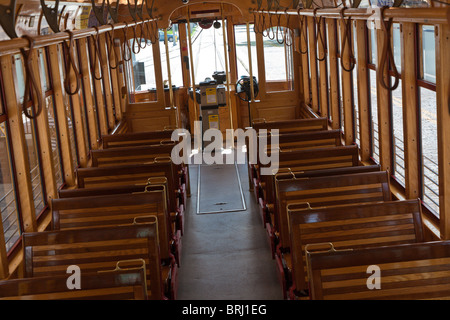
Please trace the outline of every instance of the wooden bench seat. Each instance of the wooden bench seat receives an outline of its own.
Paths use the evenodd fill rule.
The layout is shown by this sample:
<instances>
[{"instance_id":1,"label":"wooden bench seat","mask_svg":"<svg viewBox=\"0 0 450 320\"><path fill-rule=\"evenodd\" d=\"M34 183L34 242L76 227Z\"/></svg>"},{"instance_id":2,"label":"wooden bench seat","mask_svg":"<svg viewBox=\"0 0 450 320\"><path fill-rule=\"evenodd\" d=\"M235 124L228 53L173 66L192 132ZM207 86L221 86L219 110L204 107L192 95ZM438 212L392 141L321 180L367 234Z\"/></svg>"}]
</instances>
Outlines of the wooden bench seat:
<instances>
[{"instance_id":1,"label":"wooden bench seat","mask_svg":"<svg viewBox=\"0 0 450 320\"><path fill-rule=\"evenodd\" d=\"M322 148L340 146L342 146L341 137L341 130L322 130L320 131L310 131L298 133L294 133L280 134L277 136L278 140L277 148L279 152L296 151L307 149ZM260 178L258 170L260 166L259 163L249 166L251 182L253 183L253 186L257 186L255 190L257 190ZM271 150L273 136L271 139L270 133L267 142L266 153ZM264 134L260 133L258 137L264 137Z\"/></svg>"},{"instance_id":2,"label":"wooden bench seat","mask_svg":"<svg viewBox=\"0 0 450 320\"><path fill-rule=\"evenodd\" d=\"M56 275L41 277L16 279L0 281L0 300L148 300L146 281L146 274L145 263L139 269L138 267L121 269L119 260L117 269L109 271L90 273L83 273L80 278L80 289L69 289L67 285L69 274L63 275Z\"/></svg>"},{"instance_id":3,"label":"wooden bench seat","mask_svg":"<svg viewBox=\"0 0 450 320\"><path fill-rule=\"evenodd\" d=\"M168 182L168 191L170 204L169 208L170 212L176 212L184 210L183 205L182 194L179 178L176 173L176 169L169 158L149 164L144 164L126 165L97 168L77 168L77 184L78 188L92 188L111 187L136 184L146 184L149 178L158 177L166 177Z\"/></svg>"},{"instance_id":4,"label":"wooden bench seat","mask_svg":"<svg viewBox=\"0 0 450 320\"><path fill-rule=\"evenodd\" d=\"M290 242L288 222L288 210L293 211L297 209L301 209L306 207L311 208L345 205L370 202L391 201L390 178L388 171L380 171L378 172L372 172L321 177L308 177L289 179L276 179L277 209L275 212L275 227L278 232L281 248L289 250Z\"/></svg>"},{"instance_id":5,"label":"wooden bench seat","mask_svg":"<svg viewBox=\"0 0 450 320\"><path fill-rule=\"evenodd\" d=\"M256 119L252 122L252 128L258 132L264 129L269 132L273 129L279 130L279 133L296 133L308 131L319 131L328 129L328 119L324 117L320 118L304 119L299 119L279 121L268 121Z\"/></svg>"},{"instance_id":6,"label":"wooden bench seat","mask_svg":"<svg viewBox=\"0 0 450 320\"><path fill-rule=\"evenodd\" d=\"M106 166L139 163L153 162L157 158L166 158L170 156L175 143L171 141L167 144L148 146L126 147L116 148L112 148L101 150L91 150L92 167L101 167Z\"/></svg>"},{"instance_id":7,"label":"wooden bench seat","mask_svg":"<svg viewBox=\"0 0 450 320\"><path fill-rule=\"evenodd\" d=\"M282 260L288 256L290 249L290 242L288 210L292 211L300 209L344 205L359 203L386 201L391 201L391 194L389 180L389 172L374 171L370 172L355 173L342 175L313 176L297 175L294 174L290 175L283 174L275 176L276 184L276 203L269 212L269 220L266 225L266 229L277 265L279 273L285 275L286 280L282 282L282 287L287 289L290 284L291 278L291 273L290 264Z\"/></svg>"},{"instance_id":8,"label":"wooden bench seat","mask_svg":"<svg viewBox=\"0 0 450 320\"><path fill-rule=\"evenodd\" d=\"M314 253L308 254L308 265L311 291L311 299L316 300L354 300L358 299L407 300L430 299L448 300L450 296L450 241L438 241L415 244L397 245L363 249L356 249L351 251ZM368 273L369 266L378 266L380 270L380 289L369 289L367 285L368 278L373 274L373 270Z\"/></svg>"},{"instance_id":9,"label":"wooden bench seat","mask_svg":"<svg viewBox=\"0 0 450 320\"><path fill-rule=\"evenodd\" d=\"M146 266L147 287L149 299L154 300L165 299L162 275L162 269L171 267L162 267L159 250L157 218L153 216L153 221L149 222L110 227L74 229L75 230L48 231L23 234L24 264L24 278L66 274L68 266L75 265L79 267L82 275L86 273L111 270L116 267L117 261L125 260L144 259Z\"/></svg>"},{"instance_id":10,"label":"wooden bench seat","mask_svg":"<svg viewBox=\"0 0 450 320\"><path fill-rule=\"evenodd\" d=\"M53 230L67 230L83 228L102 227L107 227L125 224L132 224L137 217L148 216L155 215L158 220L158 227L160 254L162 260L171 260L171 245L173 241L167 204L165 190L163 186L158 189L155 188L150 191L132 194L132 193L116 195L117 194L74 198L58 199L52 200L52 226Z\"/></svg>"},{"instance_id":11,"label":"wooden bench seat","mask_svg":"<svg viewBox=\"0 0 450 320\"><path fill-rule=\"evenodd\" d=\"M359 161L358 146L345 146L328 148L310 149L288 152L281 152L279 155L279 161L272 166L278 165L278 171L304 172L313 170L334 169L348 167L354 167L359 166ZM275 192L275 174L269 175L259 175L258 188L259 189L257 201L261 204L263 210L266 204L274 204L276 195ZM259 170L264 166L261 165ZM264 167L269 167L266 164Z\"/></svg>"},{"instance_id":12,"label":"wooden bench seat","mask_svg":"<svg viewBox=\"0 0 450 320\"><path fill-rule=\"evenodd\" d=\"M62 189L58 191L59 199L83 197L98 196L115 194L132 193L142 192L146 190L150 191L155 190L159 190L161 186L165 188L167 203L167 208L171 207L169 199L168 181L166 177L156 177L148 179L147 184L139 184L105 187L88 188L70 189ZM184 232L184 210L180 210L177 212L170 212L170 219L172 226L171 230L172 230L174 234L180 233L181 237Z\"/></svg>"},{"instance_id":13,"label":"wooden bench seat","mask_svg":"<svg viewBox=\"0 0 450 320\"><path fill-rule=\"evenodd\" d=\"M104 150L95 150L91 151L91 155L92 167L101 167L125 165L142 164L155 162L166 161L170 159L173 147L175 146L175 142L171 141L155 145L131 147L112 148ZM189 192L189 173L188 166L182 164L178 165L174 165L180 184L180 189L183 193L182 199L184 205Z\"/></svg>"},{"instance_id":14,"label":"wooden bench seat","mask_svg":"<svg viewBox=\"0 0 450 320\"><path fill-rule=\"evenodd\" d=\"M315 118L313 119L298 119L282 121L267 121L264 119L256 119L252 123L252 127L258 134L262 133L261 130L267 130L268 133L270 133L272 129L278 129L279 134L298 133L316 131L323 131L328 129L328 120L325 118ZM254 189L253 180L255 177L254 172L253 165L249 165L249 178L251 189ZM249 146L246 140L247 150L249 150Z\"/></svg>"},{"instance_id":15,"label":"wooden bench seat","mask_svg":"<svg viewBox=\"0 0 450 320\"><path fill-rule=\"evenodd\" d=\"M272 250L273 259L275 256L275 248L277 247L278 241L275 236L275 232L279 232L280 228L280 225L278 216L280 211L286 212L286 208L284 205L279 209L280 190L286 190L286 192L295 191L295 186L298 182L308 178L327 177L365 173L376 172L380 172L380 165L372 165L370 166L365 166L347 167L331 169L325 169L295 172L290 171L280 172L275 175L275 195L273 198L273 203L266 203L263 199L259 199L261 217L267 232ZM277 186L281 184L281 189Z\"/></svg>"},{"instance_id":16,"label":"wooden bench seat","mask_svg":"<svg viewBox=\"0 0 450 320\"><path fill-rule=\"evenodd\" d=\"M102 136L103 145L103 149L106 149L120 147L129 147L159 144L162 141L166 141L171 140L173 129L171 130L162 130L145 132L133 133L127 133L107 135Z\"/></svg>"},{"instance_id":17,"label":"wooden bench seat","mask_svg":"<svg viewBox=\"0 0 450 320\"><path fill-rule=\"evenodd\" d=\"M317 244L331 242L337 250L346 249L351 249L424 242L421 212L421 204L419 200L409 200L407 201L395 201L359 204L345 206L327 207L289 211L289 228L291 240L291 252L293 284L291 291L299 295L308 291L308 282L306 278L305 247ZM316 248L313 250L325 250L322 246Z\"/></svg>"}]
</instances>

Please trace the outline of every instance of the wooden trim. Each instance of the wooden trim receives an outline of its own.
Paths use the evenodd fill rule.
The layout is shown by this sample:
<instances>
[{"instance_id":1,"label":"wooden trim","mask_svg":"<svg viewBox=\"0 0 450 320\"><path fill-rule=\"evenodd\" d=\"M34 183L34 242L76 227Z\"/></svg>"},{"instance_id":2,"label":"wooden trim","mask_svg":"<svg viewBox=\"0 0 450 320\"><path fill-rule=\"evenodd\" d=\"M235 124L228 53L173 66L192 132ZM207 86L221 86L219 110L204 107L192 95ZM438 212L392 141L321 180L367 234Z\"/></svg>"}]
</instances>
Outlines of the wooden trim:
<instances>
[{"instance_id":1,"label":"wooden trim","mask_svg":"<svg viewBox=\"0 0 450 320\"><path fill-rule=\"evenodd\" d=\"M0 280L8 278L9 274L9 267L6 248L6 244L3 230L4 230L2 222L2 219L0 219Z\"/></svg>"},{"instance_id":2,"label":"wooden trim","mask_svg":"<svg viewBox=\"0 0 450 320\"><path fill-rule=\"evenodd\" d=\"M358 99L360 135L360 139L361 161L369 161L371 154L371 134L370 130L371 126L370 109L369 111L370 101L370 87L368 66L367 37L367 31L366 22L362 21L356 21L356 28L357 32L356 36L357 56L357 75L358 89L357 93Z\"/></svg>"},{"instance_id":3,"label":"wooden trim","mask_svg":"<svg viewBox=\"0 0 450 320\"><path fill-rule=\"evenodd\" d=\"M403 113L404 138L405 160L405 190L407 199L415 199L419 198L421 194L420 189L421 182L420 173L420 136L418 131L420 120L418 112L419 104L418 98L417 73L416 65L417 57L416 28L415 23L404 23L402 26L401 38L402 44L402 82L403 86L402 91Z\"/></svg>"},{"instance_id":4,"label":"wooden trim","mask_svg":"<svg viewBox=\"0 0 450 320\"><path fill-rule=\"evenodd\" d=\"M256 44L256 49L257 63L259 82L259 99L257 100L263 100L267 97L266 80L265 55L264 46L264 39L262 34L255 34Z\"/></svg>"},{"instance_id":5,"label":"wooden trim","mask_svg":"<svg viewBox=\"0 0 450 320\"><path fill-rule=\"evenodd\" d=\"M59 130L59 139L61 147L61 157L63 162L64 180L69 187L75 185L75 178L74 171L75 169L73 165L72 157L77 155L72 155L72 153L68 123L66 115L66 109L62 90L64 90L61 84L61 75L58 54L59 54L57 44L49 46L48 50L49 58L48 60L50 64L49 67L51 73L52 83L54 94L54 102L56 110L58 126Z\"/></svg>"},{"instance_id":6,"label":"wooden trim","mask_svg":"<svg viewBox=\"0 0 450 320\"><path fill-rule=\"evenodd\" d=\"M84 91L83 93L86 105L85 105L87 116L87 122L89 127L90 139L91 137L90 145L93 150L98 148L99 133L99 129L97 126L96 112L95 108L93 92L91 88L91 82L89 64L87 63L81 63L84 61L88 61L89 57L87 47L87 38L82 39L78 40L78 47L77 47L79 59L79 72L81 73L81 77L82 87L79 89Z\"/></svg>"},{"instance_id":7,"label":"wooden trim","mask_svg":"<svg viewBox=\"0 0 450 320\"><path fill-rule=\"evenodd\" d=\"M109 68L109 72L111 80L112 96L113 104L115 112L115 125L122 120L122 105L123 101L120 97L119 71L119 65L117 65L117 69ZM116 45L116 40L115 42L113 38L113 46L108 45L108 50L114 50L114 62L112 62L113 67L116 61L120 61L117 57L118 53L117 52L121 45ZM109 61L110 54L108 54L108 59Z\"/></svg>"},{"instance_id":8,"label":"wooden trim","mask_svg":"<svg viewBox=\"0 0 450 320\"><path fill-rule=\"evenodd\" d=\"M311 90L312 96L311 101L311 105L314 112L319 113L319 94L318 81L317 64L316 55L317 57L316 43L316 39L315 24L314 17L307 17L308 30L309 34L308 41L309 39L309 53L311 81L310 86L311 84Z\"/></svg>"},{"instance_id":9,"label":"wooden trim","mask_svg":"<svg viewBox=\"0 0 450 320\"><path fill-rule=\"evenodd\" d=\"M14 157L15 172L17 181L16 191L19 196L19 204L23 226L22 227L24 232L33 232L37 230L36 214L34 206L32 189L30 175L30 167L27 150L21 110L19 104L16 94L12 61L15 58L12 56L2 56L0 59L2 70L2 75L4 83L5 99L10 131L10 138L14 143L13 153Z\"/></svg>"},{"instance_id":10,"label":"wooden trim","mask_svg":"<svg viewBox=\"0 0 450 320\"><path fill-rule=\"evenodd\" d=\"M109 63L108 62L109 60L106 48L106 40L107 42L106 34L99 34L99 43L100 41L99 50L100 51L102 66L101 64L103 78L102 80L104 97L106 106L107 118L109 131L113 129L115 125L115 120L113 108L114 108L112 93L110 73Z\"/></svg>"},{"instance_id":11,"label":"wooden trim","mask_svg":"<svg viewBox=\"0 0 450 320\"><path fill-rule=\"evenodd\" d=\"M436 72L437 88L436 92L437 104L438 137L439 175L439 194L440 216L440 223L441 239L445 240L450 239L450 124L450 73L447 71L450 64L450 29L448 25L443 25L436 28Z\"/></svg>"},{"instance_id":12,"label":"wooden trim","mask_svg":"<svg viewBox=\"0 0 450 320\"><path fill-rule=\"evenodd\" d=\"M311 103L310 85L309 72L309 61L308 63L309 57L308 36L307 23L305 17L302 27L300 21L298 26L301 26L300 31L300 48L301 52L302 71L303 81L303 92L305 104L310 105Z\"/></svg>"},{"instance_id":13,"label":"wooden trim","mask_svg":"<svg viewBox=\"0 0 450 320\"><path fill-rule=\"evenodd\" d=\"M37 131L39 142L39 149L40 153L38 157L42 170L41 174L45 184L45 194L47 198L43 200L47 203L45 204L50 204L52 200L57 197L57 191L58 187L56 181L54 169L54 163L52 146L51 141L51 136L49 128L47 107L45 105L46 101L43 101L44 105L42 111L37 118L33 120L38 129ZM32 54L32 61L33 71L35 74L39 74L39 59L37 54L37 50L34 50ZM42 88L40 77L37 77L36 81L39 88ZM33 103L37 104L37 100Z\"/></svg>"},{"instance_id":14,"label":"wooden trim","mask_svg":"<svg viewBox=\"0 0 450 320\"><path fill-rule=\"evenodd\" d=\"M342 103L343 112L344 118L344 134L345 144L348 145L352 144L355 140L355 125L353 95L353 89L352 72L348 72L340 66L338 66L341 70ZM345 68L350 69L350 55L351 49L347 42L344 50L340 49L341 57L341 61ZM342 46L342 40L344 36L347 21L341 21L340 25L341 37L341 41L340 45ZM353 29L350 33L351 38L349 42L353 44ZM353 23L351 23L351 27L353 28ZM354 46L352 44L352 49Z\"/></svg>"},{"instance_id":15,"label":"wooden trim","mask_svg":"<svg viewBox=\"0 0 450 320\"><path fill-rule=\"evenodd\" d=\"M325 48L323 48L322 44L319 40L318 49L318 55L320 58L325 57L324 61L319 61L319 82L320 104L320 116L328 118L329 111L328 90L328 82L327 59L329 59L327 50L325 21L323 20L319 22L321 23L320 28L322 38L324 41Z\"/></svg>"},{"instance_id":16,"label":"wooden trim","mask_svg":"<svg viewBox=\"0 0 450 320\"><path fill-rule=\"evenodd\" d=\"M166 105L166 100L164 88L163 78L162 67L161 56L160 45L159 41L157 41L152 45L153 53L154 66L155 72L155 76L157 92L157 105L165 107Z\"/></svg>"},{"instance_id":17,"label":"wooden trim","mask_svg":"<svg viewBox=\"0 0 450 320\"><path fill-rule=\"evenodd\" d=\"M377 69L377 96L378 116L379 138L380 159L380 163L383 171L388 170L392 173L392 161L393 159L392 144L393 133L391 119L391 101L390 97L391 95L389 91L381 86L379 78L380 73ZM383 30L377 30L377 60L378 58L377 68L380 64L385 34ZM388 62L385 65L385 70L382 71L382 75L385 79L385 83L391 83L389 74L388 73Z\"/></svg>"},{"instance_id":18,"label":"wooden trim","mask_svg":"<svg viewBox=\"0 0 450 320\"><path fill-rule=\"evenodd\" d=\"M340 108L339 85L338 69L337 51L338 53L337 38L337 21L333 19L325 19L328 27L328 32L327 36L328 40L329 62L330 68L329 72L330 80L330 112L332 120L332 129L340 129L340 113L339 115Z\"/></svg>"},{"instance_id":19,"label":"wooden trim","mask_svg":"<svg viewBox=\"0 0 450 320\"><path fill-rule=\"evenodd\" d=\"M109 133L107 120L106 109L106 105L105 98L103 94L101 82L103 80L96 80L89 69L89 74L91 74L91 78L93 83L95 104L97 113L98 121L100 128L100 135L106 135ZM89 51L89 61L92 61L95 56L95 50L93 42L96 41L92 38L89 39L93 41L91 41L87 40ZM99 65L99 61L94 61L95 64Z\"/></svg>"}]
</instances>

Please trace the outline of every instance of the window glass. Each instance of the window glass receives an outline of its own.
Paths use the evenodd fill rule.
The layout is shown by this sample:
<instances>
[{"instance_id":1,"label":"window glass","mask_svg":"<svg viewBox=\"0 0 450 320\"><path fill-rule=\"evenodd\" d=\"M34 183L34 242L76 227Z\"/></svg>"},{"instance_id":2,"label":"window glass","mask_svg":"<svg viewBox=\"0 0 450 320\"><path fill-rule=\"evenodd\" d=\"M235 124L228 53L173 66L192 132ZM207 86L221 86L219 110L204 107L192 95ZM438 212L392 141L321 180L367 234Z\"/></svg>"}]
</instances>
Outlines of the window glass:
<instances>
[{"instance_id":1,"label":"window glass","mask_svg":"<svg viewBox=\"0 0 450 320\"><path fill-rule=\"evenodd\" d=\"M437 113L436 92L430 90L425 88L420 88L421 116L422 147L423 181L423 190L424 202L427 203L437 214L439 211L439 181L438 150L437 139L438 135L437 130Z\"/></svg>"},{"instance_id":2,"label":"window glass","mask_svg":"<svg viewBox=\"0 0 450 320\"><path fill-rule=\"evenodd\" d=\"M392 113L393 138L394 148L393 146L394 156L394 168L393 172L398 181L403 185L405 184L405 162L404 141L403 118L402 86L402 81L400 80L397 89L392 91ZM391 83L394 83L394 79L395 78L391 77Z\"/></svg>"},{"instance_id":3,"label":"window glass","mask_svg":"<svg viewBox=\"0 0 450 320\"><path fill-rule=\"evenodd\" d=\"M131 39L129 40L131 48L135 44L134 51L137 53L135 54L132 49L132 65L134 77L133 76L134 84L133 88L136 93L145 92L151 92L153 93L152 97L149 101L157 101L155 68L153 53L153 46L150 42L145 48L138 50L138 42Z\"/></svg>"},{"instance_id":4,"label":"window glass","mask_svg":"<svg viewBox=\"0 0 450 320\"><path fill-rule=\"evenodd\" d=\"M270 33L274 32L275 36L273 40L268 37L264 37L264 53L265 67L266 87L268 91L284 91L293 89L293 57L292 59L293 47L289 44L292 44L292 33L287 28L281 27L280 28L274 27ZM286 35L287 44L283 40Z\"/></svg>"},{"instance_id":5,"label":"window glass","mask_svg":"<svg viewBox=\"0 0 450 320\"><path fill-rule=\"evenodd\" d=\"M15 190L13 176L11 166L11 161L7 133L6 122L0 123L0 150L3 150L0 153L0 210L6 246L6 250L9 251L19 239L21 233L18 213Z\"/></svg>"},{"instance_id":6,"label":"window glass","mask_svg":"<svg viewBox=\"0 0 450 320\"><path fill-rule=\"evenodd\" d=\"M436 47L435 40L435 26L423 26L422 29L422 73L422 79L429 81L436 84L436 64L435 45Z\"/></svg>"},{"instance_id":7,"label":"window glass","mask_svg":"<svg viewBox=\"0 0 450 320\"><path fill-rule=\"evenodd\" d=\"M369 75L370 79L370 87L371 107L372 129L372 156L376 162L380 162L379 154L380 154L379 146L378 121L378 117L377 94L377 84L376 71L370 69Z\"/></svg>"},{"instance_id":8,"label":"window glass","mask_svg":"<svg viewBox=\"0 0 450 320\"><path fill-rule=\"evenodd\" d=\"M24 115L22 113L22 118L26 144L29 163L30 165L30 174L33 197L36 215L39 215L44 209L46 207L43 181L41 173L40 161L38 149L37 134L35 123ZM19 97L21 103L23 103L25 87L24 83L24 66L20 55L16 55L14 58L15 74L17 80L16 82L16 93ZM28 114L33 114L34 109L30 103L27 107Z\"/></svg>"},{"instance_id":9,"label":"window glass","mask_svg":"<svg viewBox=\"0 0 450 320\"><path fill-rule=\"evenodd\" d=\"M181 62L181 56L179 36L178 29L178 25L174 24L172 28L167 31L170 65L171 77L171 81L173 86L179 87L183 86L183 72ZM163 76L164 83L165 87L169 84L168 78L168 74L167 59L165 41L164 30L160 28L159 35L159 39L161 55L161 60ZM221 47L223 42L222 28L220 28L220 35L216 35L220 38ZM225 68L223 65L223 71ZM219 60L222 62L224 60Z\"/></svg>"},{"instance_id":10,"label":"window glass","mask_svg":"<svg viewBox=\"0 0 450 320\"><path fill-rule=\"evenodd\" d=\"M234 25L236 50L237 62L238 80L243 76L250 76L248 51L247 30L246 25ZM250 28L250 44L251 48L252 68L253 75L259 80L258 73L257 55L256 48L256 36L253 31L254 27L251 23Z\"/></svg>"}]
</instances>

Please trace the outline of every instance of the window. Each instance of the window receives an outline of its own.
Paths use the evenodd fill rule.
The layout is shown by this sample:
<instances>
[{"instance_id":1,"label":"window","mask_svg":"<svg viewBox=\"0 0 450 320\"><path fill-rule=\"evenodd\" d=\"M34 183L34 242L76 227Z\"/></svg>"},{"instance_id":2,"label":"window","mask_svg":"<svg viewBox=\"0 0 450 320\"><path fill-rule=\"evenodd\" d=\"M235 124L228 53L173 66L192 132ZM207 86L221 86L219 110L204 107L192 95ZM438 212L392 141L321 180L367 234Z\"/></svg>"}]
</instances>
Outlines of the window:
<instances>
[{"instance_id":1,"label":"window","mask_svg":"<svg viewBox=\"0 0 450 320\"><path fill-rule=\"evenodd\" d=\"M74 168L77 168L79 163L78 160L78 147L76 139L76 129L74 125L74 120L73 107L72 100L69 95L65 92L63 83L61 83L61 87L63 88L62 93L64 99L65 111L67 119L68 124L70 145L72 153L72 160ZM62 55L64 54L61 45L58 45L58 50L59 66L63 66L63 59ZM60 74L61 76L59 81L64 81L65 77L64 68L65 67L60 67Z\"/></svg>"},{"instance_id":2,"label":"window","mask_svg":"<svg viewBox=\"0 0 450 320\"><path fill-rule=\"evenodd\" d=\"M248 49L247 30L246 25L235 25L234 27L236 51L237 63L238 80L243 76L250 76L249 62ZM256 47L256 36L254 32L254 25L250 24L250 42L251 50L252 66L252 70L253 76L259 79L258 72L257 54Z\"/></svg>"},{"instance_id":3,"label":"window","mask_svg":"<svg viewBox=\"0 0 450 320\"><path fill-rule=\"evenodd\" d=\"M171 76L171 81L173 86L179 87L183 86L183 73L181 61L181 57L180 44L178 30L178 25L174 24L172 28L167 31L169 53ZM167 57L166 52L166 48L164 38L164 31L162 28L159 32L160 36L159 37L161 52L161 62L162 66L163 78L165 86L169 84L168 79ZM223 45L223 40L222 29L220 29L217 35L220 41L221 45ZM222 63L221 69L225 70L225 66L223 64L223 60L220 60Z\"/></svg>"},{"instance_id":4,"label":"window","mask_svg":"<svg viewBox=\"0 0 450 320\"><path fill-rule=\"evenodd\" d=\"M7 121L0 123L0 150L3 150L0 154L0 211L7 252L11 249L18 240L21 234L15 189L15 185L12 172L10 148L9 147L9 141L7 131Z\"/></svg>"},{"instance_id":5,"label":"window","mask_svg":"<svg viewBox=\"0 0 450 320\"><path fill-rule=\"evenodd\" d=\"M379 145L378 122L378 116L377 93L377 82L376 71L370 69L369 75L370 83L371 110L372 126L372 156L375 161L379 163L380 161L379 155L380 155Z\"/></svg>"},{"instance_id":6,"label":"window","mask_svg":"<svg viewBox=\"0 0 450 320\"><path fill-rule=\"evenodd\" d=\"M55 175L56 182L58 187L61 187L64 183L64 178L62 166L62 162L60 152L61 148L59 138L59 133L57 120L56 113L56 106L54 105L53 94L49 78L49 70L47 66L46 55L44 50L40 48L39 53L40 68L41 78L42 84L46 94L45 105L48 117L48 124L50 136L53 160L53 168Z\"/></svg>"},{"instance_id":7,"label":"window","mask_svg":"<svg viewBox=\"0 0 450 320\"><path fill-rule=\"evenodd\" d=\"M267 91L282 91L293 90L293 45L292 33L289 29L282 27L273 27L272 30L268 30L269 34L274 34L273 39L266 37L264 39L264 51L265 69L266 85ZM283 41L284 37L287 40Z\"/></svg>"},{"instance_id":8,"label":"window","mask_svg":"<svg viewBox=\"0 0 450 320\"><path fill-rule=\"evenodd\" d=\"M356 124L356 132L355 141L359 146L360 144L360 125L359 112L358 89L358 69L357 65L355 65L352 76L353 82L353 97L355 114ZM353 47L355 60L356 60L358 56L357 45L357 33L356 22L354 22L353 24L352 22L353 30Z\"/></svg>"},{"instance_id":9,"label":"window","mask_svg":"<svg viewBox=\"0 0 450 320\"><path fill-rule=\"evenodd\" d=\"M437 124L436 70L435 46L435 27L423 25L419 30L420 46L419 81L420 113L422 140L422 171L423 199L425 204L437 214L439 213L439 176L438 153L437 136L438 138Z\"/></svg>"},{"instance_id":10,"label":"window","mask_svg":"<svg viewBox=\"0 0 450 320\"><path fill-rule=\"evenodd\" d=\"M138 42L132 39L129 40L131 48L134 44L134 53L132 49L132 65L134 85L132 87L136 93L145 92L151 92L153 93L151 101L157 101L156 83L155 68L154 64L153 47L150 42L145 48L138 48L139 45Z\"/></svg>"},{"instance_id":11,"label":"window","mask_svg":"<svg viewBox=\"0 0 450 320\"><path fill-rule=\"evenodd\" d=\"M47 206L46 201L44 180L42 179L39 151L39 146L37 136L37 129L34 121L30 120L23 113L22 118L28 157L30 168L30 175L35 211L36 215L40 215ZM24 70L22 59L20 54L13 56L13 62L15 67L16 83L17 84L16 91L17 95L19 98L19 103L23 104L25 91ZM34 107L31 102L26 106L29 114L33 115L34 111Z\"/></svg>"}]
</instances>

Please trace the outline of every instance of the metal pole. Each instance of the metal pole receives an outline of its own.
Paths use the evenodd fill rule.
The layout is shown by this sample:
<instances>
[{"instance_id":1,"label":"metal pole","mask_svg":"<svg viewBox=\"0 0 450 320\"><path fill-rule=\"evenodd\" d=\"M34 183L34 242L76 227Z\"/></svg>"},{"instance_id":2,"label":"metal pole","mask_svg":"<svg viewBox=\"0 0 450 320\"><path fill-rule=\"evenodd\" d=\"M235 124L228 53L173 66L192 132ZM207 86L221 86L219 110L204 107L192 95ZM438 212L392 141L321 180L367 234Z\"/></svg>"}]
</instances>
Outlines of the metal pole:
<instances>
[{"instance_id":1,"label":"metal pole","mask_svg":"<svg viewBox=\"0 0 450 320\"><path fill-rule=\"evenodd\" d=\"M170 100L170 104L171 108L175 110L176 116L176 127L179 128L178 110L179 109L174 106L174 97L172 85L171 69L170 64L170 58L168 42L167 28L164 29L165 43L166 57L168 76L169 86Z\"/></svg>"},{"instance_id":2,"label":"metal pole","mask_svg":"<svg viewBox=\"0 0 450 320\"><path fill-rule=\"evenodd\" d=\"M188 12L188 16L187 20L188 32L189 46L190 64L191 76L192 80L193 94L194 107L195 117L195 121L199 121L198 112L198 106L196 96L196 86L195 82L194 65L193 56L192 39L191 35L190 16L190 11L189 7L187 8Z\"/></svg>"},{"instance_id":3,"label":"metal pole","mask_svg":"<svg viewBox=\"0 0 450 320\"><path fill-rule=\"evenodd\" d=\"M231 141L233 144L234 140L234 128L233 123L232 104L230 86L229 66L228 59L228 46L226 34L225 20L224 17L223 3L221 3L222 28L223 32L224 54L226 73L227 98L228 102L230 119L230 124L232 132L231 133Z\"/></svg>"},{"instance_id":4,"label":"metal pole","mask_svg":"<svg viewBox=\"0 0 450 320\"><path fill-rule=\"evenodd\" d=\"M250 80L251 90L251 102L255 102L254 87L253 73L252 60L251 46L250 39L250 29L249 22L246 23L247 31L247 45L248 49L249 65Z\"/></svg>"}]
</instances>

